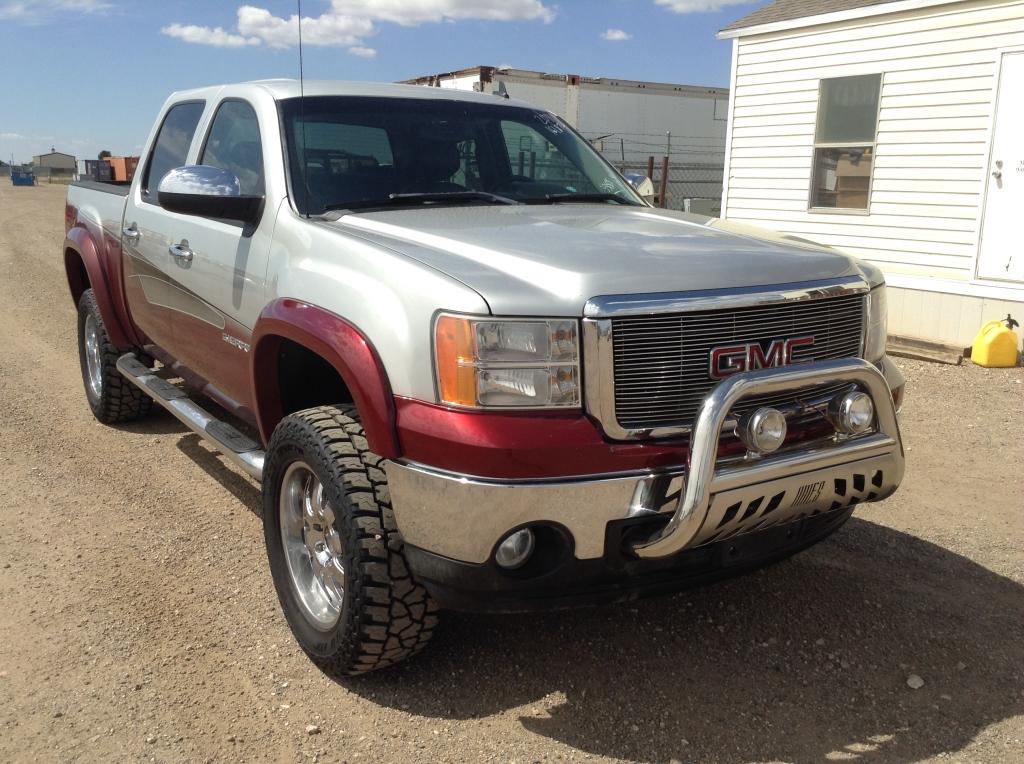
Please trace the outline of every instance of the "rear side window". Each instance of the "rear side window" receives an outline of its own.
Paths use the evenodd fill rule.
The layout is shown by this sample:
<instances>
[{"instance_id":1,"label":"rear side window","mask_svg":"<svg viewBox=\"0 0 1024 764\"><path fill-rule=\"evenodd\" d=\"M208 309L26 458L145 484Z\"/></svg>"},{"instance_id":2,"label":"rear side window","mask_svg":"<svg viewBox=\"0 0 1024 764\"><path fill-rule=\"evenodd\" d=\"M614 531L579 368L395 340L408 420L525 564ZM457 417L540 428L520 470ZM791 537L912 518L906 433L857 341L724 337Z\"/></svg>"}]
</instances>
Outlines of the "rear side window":
<instances>
[{"instance_id":1,"label":"rear side window","mask_svg":"<svg viewBox=\"0 0 1024 764\"><path fill-rule=\"evenodd\" d=\"M143 182L143 194L148 196L156 192L159 182L169 171L185 164L189 149L199 121L205 107L204 102L190 102L176 105L169 110L162 124L149 160Z\"/></svg>"},{"instance_id":2,"label":"rear side window","mask_svg":"<svg viewBox=\"0 0 1024 764\"><path fill-rule=\"evenodd\" d=\"M229 171L239 179L241 194L257 196L264 194L264 176L261 140L257 117L250 104L240 101L226 101L219 107L211 128L199 163Z\"/></svg>"}]
</instances>

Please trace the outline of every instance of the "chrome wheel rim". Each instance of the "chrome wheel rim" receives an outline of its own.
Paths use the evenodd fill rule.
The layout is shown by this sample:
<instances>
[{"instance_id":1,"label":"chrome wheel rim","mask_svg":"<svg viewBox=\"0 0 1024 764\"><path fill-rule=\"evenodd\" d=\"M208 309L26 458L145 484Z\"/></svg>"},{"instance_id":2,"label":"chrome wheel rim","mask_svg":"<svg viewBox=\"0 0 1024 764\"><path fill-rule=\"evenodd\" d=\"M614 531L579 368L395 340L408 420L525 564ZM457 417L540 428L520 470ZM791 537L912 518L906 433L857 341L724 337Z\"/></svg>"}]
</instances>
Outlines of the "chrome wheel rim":
<instances>
[{"instance_id":1,"label":"chrome wheel rim","mask_svg":"<svg viewBox=\"0 0 1024 764\"><path fill-rule=\"evenodd\" d=\"M283 477L279 501L279 515L282 543L291 586L305 615L313 625L322 630L330 629L338 622L344 600L345 580L342 540L334 526L335 515L324 495L323 485L306 463L297 460L289 466Z\"/></svg>"},{"instance_id":2,"label":"chrome wheel rim","mask_svg":"<svg viewBox=\"0 0 1024 764\"><path fill-rule=\"evenodd\" d=\"M95 319L92 315L87 315L84 326L84 343L87 374L87 382L92 393L95 398L100 398L102 391L102 369L100 347L99 328Z\"/></svg>"}]
</instances>

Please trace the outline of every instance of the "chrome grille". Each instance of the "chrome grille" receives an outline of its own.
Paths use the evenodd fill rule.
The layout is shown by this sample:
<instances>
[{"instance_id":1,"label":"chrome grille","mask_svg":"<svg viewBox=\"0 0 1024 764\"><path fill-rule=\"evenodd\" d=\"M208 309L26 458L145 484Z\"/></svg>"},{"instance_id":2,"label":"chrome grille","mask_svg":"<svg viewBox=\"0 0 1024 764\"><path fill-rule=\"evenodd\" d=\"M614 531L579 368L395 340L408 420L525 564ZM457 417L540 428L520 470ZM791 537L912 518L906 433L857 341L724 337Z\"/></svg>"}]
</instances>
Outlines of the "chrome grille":
<instances>
[{"instance_id":1,"label":"chrome grille","mask_svg":"<svg viewBox=\"0 0 1024 764\"><path fill-rule=\"evenodd\" d=\"M815 337L814 345L795 349L794 363L860 356L864 317L864 295L854 294L823 299L753 306L726 310L696 311L669 315L612 318L612 333L616 419L621 427L632 431L691 425L705 396L717 382L709 374L710 353L713 348L730 344L760 343L764 348L774 340L808 336ZM737 413L761 405L783 406L795 403L802 394L788 393L746 400L736 409ZM814 397L830 391L818 389L813 391Z\"/></svg>"}]
</instances>

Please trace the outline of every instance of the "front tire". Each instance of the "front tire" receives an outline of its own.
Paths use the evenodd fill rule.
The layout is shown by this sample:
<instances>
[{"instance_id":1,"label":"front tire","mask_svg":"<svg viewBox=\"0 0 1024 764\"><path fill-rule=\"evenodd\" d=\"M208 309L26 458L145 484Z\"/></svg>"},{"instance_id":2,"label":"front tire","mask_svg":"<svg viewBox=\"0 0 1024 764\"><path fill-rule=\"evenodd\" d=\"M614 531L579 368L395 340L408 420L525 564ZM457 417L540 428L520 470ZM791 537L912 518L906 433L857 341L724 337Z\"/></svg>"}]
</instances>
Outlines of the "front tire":
<instances>
[{"instance_id":1,"label":"front tire","mask_svg":"<svg viewBox=\"0 0 1024 764\"><path fill-rule=\"evenodd\" d=\"M110 340L93 291L87 288L78 302L78 338L80 363L87 400L94 415L101 423L112 424L132 421L149 415L153 400L122 376L115 365L121 353Z\"/></svg>"},{"instance_id":2,"label":"front tire","mask_svg":"<svg viewBox=\"0 0 1024 764\"><path fill-rule=\"evenodd\" d=\"M437 608L423 587L414 582L402 553L402 541L395 524L381 458L369 450L354 406L325 406L294 413L280 421L269 444L262 486L265 543L274 584L288 624L303 650L326 673L338 676L355 675L389 666L422 650L437 624Z\"/></svg>"}]
</instances>

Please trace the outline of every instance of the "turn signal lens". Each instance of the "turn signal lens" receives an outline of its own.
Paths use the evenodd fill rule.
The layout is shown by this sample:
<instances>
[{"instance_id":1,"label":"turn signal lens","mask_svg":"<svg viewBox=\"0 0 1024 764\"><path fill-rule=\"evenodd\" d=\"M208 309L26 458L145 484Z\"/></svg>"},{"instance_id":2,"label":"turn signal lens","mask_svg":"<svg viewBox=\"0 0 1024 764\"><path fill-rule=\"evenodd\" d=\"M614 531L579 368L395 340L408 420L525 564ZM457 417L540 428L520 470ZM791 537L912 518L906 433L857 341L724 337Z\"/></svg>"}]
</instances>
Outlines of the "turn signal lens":
<instances>
[{"instance_id":1,"label":"turn signal lens","mask_svg":"<svg viewBox=\"0 0 1024 764\"><path fill-rule=\"evenodd\" d=\"M866 360L876 363L886 354L887 330L887 310L885 285L883 284L873 289L867 296L867 322L865 336L864 356Z\"/></svg>"},{"instance_id":2,"label":"turn signal lens","mask_svg":"<svg viewBox=\"0 0 1024 764\"><path fill-rule=\"evenodd\" d=\"M467 319L453 316L441 315L437 321L435 331L436 360L438 375L439 393L443 402L464 406L472 406L476 404L476 370L474 366L475 350L472 323Z\"/></svg>"},{"instance_id":3,"label":"turn signal lens","mask_svg":"<svg viewBox=\"0 0 1024 764\"><path fill-rule=\"evenodd\" d=\"M555 319L540 320L473 318L443 314L438 317L435 328L435 358L440 402L452 405L482 408L532 408L571 407L580 405L579 352L576 320Z\"/></svg>"}]
</instances>

